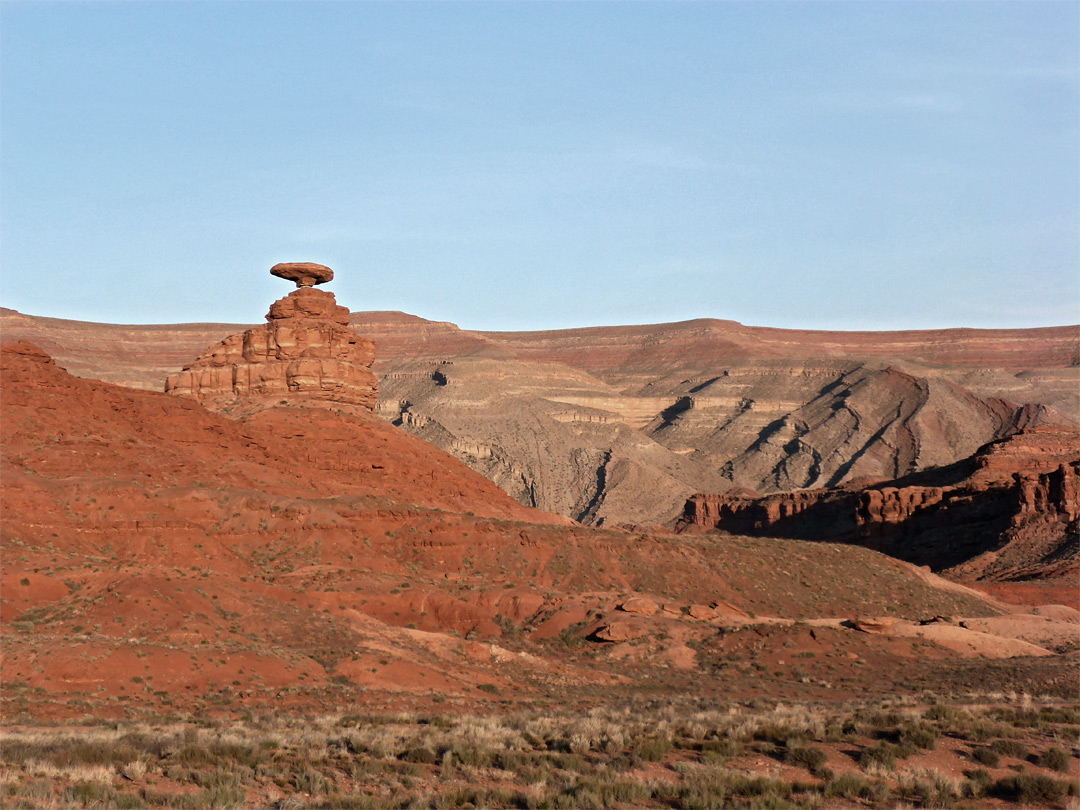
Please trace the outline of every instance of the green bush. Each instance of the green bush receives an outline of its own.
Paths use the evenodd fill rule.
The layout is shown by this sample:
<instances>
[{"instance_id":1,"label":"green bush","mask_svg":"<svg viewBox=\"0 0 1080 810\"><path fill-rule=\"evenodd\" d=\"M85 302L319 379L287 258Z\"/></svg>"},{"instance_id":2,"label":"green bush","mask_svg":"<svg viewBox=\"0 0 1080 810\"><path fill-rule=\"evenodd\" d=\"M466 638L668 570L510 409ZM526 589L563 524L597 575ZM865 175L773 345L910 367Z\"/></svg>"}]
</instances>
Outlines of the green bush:
<instances>
[{"instance_id":1,"label":"green bush","mask_svg":"<svg viewBox=\"0 0 1080 810\"><path fill-rule=\"evenodd\" d=\"M1059 772L1067 772L1070 759L1069 753L1058 747L1051 747L1039 757L1038 764L1043 767Z\"/></svg>"},{"instance_id":2,"label":"green bush","mask_svg":"<svg viewBox=\"0 0 1080 810\"><path fill-rule=\"evenodd\" d=\"M989 768L997 768L1000 764L1000 756L996 751L989 747L981 747L972 750L969 755L972 760Z\"/></svg>"},{"instance_id":3,"label":"green bush","mask_svg":"<svg viewBox=\"0 0 1080 810\"><path fill-rule=\"evenodd\" d=\"M435 752L428 748L424 747L413 747L400 754L398 758L403 761L421 764L434 764L441 759Z\"/></svg>"},{"instance_id":4,"label":"green bush","mask_svg":"<svg viewBox=\"0 0 1080 810\"><path fill-rule=\"evenodd\" d=\"M861 768L865 770L875 765L888 770L896 770L898 750L896 746L886 743L880 743L876 746L865 749L860 753L858 761Z\"/></svg>"},{"instance_id":5,"label":"green bush","mask_svg":"<svg viewBox=\"0 0 1080 810\"><path fill-rule=\"evenodd\" d=\"M795 747L788 750L785 756L785 763L806 768L810 773L815 774L819 773L827 761L827 755L822 749L809 747Z\"/></svg>"},{"instance_id":6,"label":"green bush","mask_svg":"<svg viewBox=\"0 0 1080 810\"><path fill-rule=\"evenodd\" d=\"M118 810L145 810L148 806L144 799L138 794L120 794L116 795L113 805Z\"/></svg>"},{"instance_id":7,"label":"green bush","mask_svg":"<svg viewBox=\"0 0 1080 810\"><path fill-rule=\"evenodd\" d=\"M898 739L901 746L910 746L916 748L927 750L934 750L939 734L937 730L927 726L920 725L905 728L900 731Z\"/></svg>"},{"instance_id":8,"label":"green bush","mask_svg":"<svg viewBox=\"0 0 1080 810\"><path fill-rule=\"evenodd\" d=\"M996 797L1025 805L1055 803L1061 800L1068 791L1068 783L1043 775L1033 775L1025 773L1020 773L997 780L991 787L989 793Z\"/></svg>"},{"instance_id":9,"label":"green bush","mask_svg":"<svg viewBox=\"0 0 1080 810\"><path fill-rule=\"evenodd\" d=\"M480 768L489 767L492 763L492 752L488 750L473 746L463 745L455 745L450 749L454 763L476 768Z\"/></svg>"},{"instance_id":10,"label":"green bush","mask_svg":"<svg viewBox=\"0 0 1080 810\"><path fill-rule=\"evenodd\" d=\"M784 745L805 740L805 733L784 724L769 723L757 729L752 736L755 741L771 742L777 745Z\"/></svg>"},{"instance_id":11,"label":"green bush","mask_svg":"<svg viewBox=\"0 0 1080 810\"><path fill-rule=\"evenodd\" d=\"M791 807L792 786L764 776L750 776L724 771L691 776L677 790L677 806L683 810L709 810L720 807L743 806L734 799L748 800L753 807Z\"/></svg>"},{"instance_id":12,"label":"green bush","mask_svg":"<svg viewBox=\"0 0 1080 810\"><path fill-rule=\"evenodd\" d=\"M969 771L965 771L964 774L968 781L963 786L962 793L964 797L977 799L985 797L987 790L993 781L991 774L985 769L979 768Z\"/></svg>"},{"instance_id":13,"label":"green bush","mask_svg":"<svg viewBox=\"0 0 1080 810\"><path fill-rule=\"evenodd\" d=\"M116 796L114 789L109 786L94 782L80 782L64 790L62 800L70 806L87 806L105 804L111 804Z\"/></svg>"},{"instance_id":14,"label":"green bush","mask_svg":"<svg viewBox=\"0 0 1080 810\"><path fill-rule=\"evenodd\" d=\"M990 744L990 749L1003 756L1007 756L1019 759L1023 759L1027 757L1029 753L1027 746L1017 740L1005 739L999 739Z\"/></svg>"},{"instance_id":15,"label":"green bush","mask_svg":"<svg viewBox=\"0 0 1080 810\"><path fill-rule=\"evenodd\" d=\"M829 781L825 787L825 798L840 798L848 801L859 800L870 802L880 802L888 798L889 792L887 785L880 782L869 782L858 774L849 772L841 775Z\"/></svg>"},{"instance_id":16,"label":"green bush","mask_svg":"<svg viewBox=\"0 0 1080 810\"><path fill-rule=\"evenodd\" d=\"M368 794L334 794L328 796L315 806L321 810L378 810L385 807L385 803Z\"/></svg>"},{"instance_id":17,"label":"green bush","mask_svg":"<svg viewBox=\"0 0 1080 810\"><path fill-rule=\"evenodd\" d=\"M672 744L668 740L657 738L650 738L641 742L634 747L631 755L635 759L652 762L657 762L663 760L672 749Z\"/></svg>"},{"instance_id":18,"label":"green bush","mask_svg":"<svg viewBox=\"0 0 1080 810\"><path fill-rule=\"evenodd\" d=\"M701 751L705 754L706 758L726 758L738 756L743 753L744 748L739 742L728 739L721 739L717 740L706 740L701 743Z\"/></svg>"}]
</instances>

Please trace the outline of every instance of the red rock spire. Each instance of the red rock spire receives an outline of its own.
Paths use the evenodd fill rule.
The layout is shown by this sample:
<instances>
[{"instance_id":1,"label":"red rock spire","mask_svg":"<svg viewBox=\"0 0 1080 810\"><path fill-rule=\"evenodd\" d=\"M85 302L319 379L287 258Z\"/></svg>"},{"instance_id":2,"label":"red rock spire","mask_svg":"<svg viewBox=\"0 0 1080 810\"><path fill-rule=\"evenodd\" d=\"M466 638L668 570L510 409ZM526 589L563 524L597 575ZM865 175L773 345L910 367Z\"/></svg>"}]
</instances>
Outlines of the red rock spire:
<instances>
[{"instance_id":1,"label":"red rock spire","mask_svg":"<svg viewBox=\"0 0 1080 810\"><path fill-rule=\"evenodd\" d=\"M266 324L229 337L208 349L182 371L167 378L165 392L195 397L212 410L226 410L240 404L246 409L276 406L282 401L307 404L334 403L374 410L379 386L369 369L374 359L374 341L358 336L349 326L349 309L338 305L332 293L311 288L334 277L331 268L311 263L275 264L270 273L295 282L298 289L271 305Z\"/></svg>"}]
</instances>

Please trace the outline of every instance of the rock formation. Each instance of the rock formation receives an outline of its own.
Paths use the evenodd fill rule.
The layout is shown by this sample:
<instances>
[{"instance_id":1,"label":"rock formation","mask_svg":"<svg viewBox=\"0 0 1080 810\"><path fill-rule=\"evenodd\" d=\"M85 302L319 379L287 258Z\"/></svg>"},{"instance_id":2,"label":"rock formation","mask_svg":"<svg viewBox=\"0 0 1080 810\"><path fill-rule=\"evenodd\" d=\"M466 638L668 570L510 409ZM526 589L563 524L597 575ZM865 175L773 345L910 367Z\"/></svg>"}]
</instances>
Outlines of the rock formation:
<instances>
[{"instance_id":1,"label":"rock formation","mask_svg":"<svg viewBox=\"0 0 1080 810\"><path fill-rule=\"evenodd\" d=\"M271 305L264 325L230 336L208 349L181 372L167 377L165 392L195 397L212 410L229 410L241 399L247 408L275 405L285 396L300 395L307 404L334 404L373 412L378 398L378 383L370 371L375 349L374 341L358 336L349 326L349 309L338 305L332 293L312 289L314 285L333 279L332 269L309 263L275 264L270 273L295 282L299 289Z\"/></svg>"},{"instance_id":2,"label":"rock formation","mask_svg":"<svg viewBox=\"0 0 1080 810\"><path fill-rule=\"evenodd\" d=\"M701 527L736 533L856 543L938 570L950 569L957 575L972 578L1005 579L1052 575L1075 571L1080 561L1077 530L1080 517L1080 434L1075 428L1045 425L1027 428L1008 438L989 443L967 460L893 481L759 496L745 491L716 495L697 494L687 501L680 523L682 528Z\"/></svg>"},{"instance_id":3,"label":"rock formation","mask_svg":"<svg viewBox=\"0 0 1080 810\"><path fill-rule=\"evenodd\" d=\"M649 526L674 522L694 492L720 493L738 487L770 494L847 485L869 479L894 479L968 458L986 443L1038 424L1080 422L1080 328L1073 326L1019 330L954 330L859 333L764 329L709 319L668 324L518 333L476 332L398 312L353 312L349 325L379 345L372 371L380 381L377 414L459 458L524 503L601 526ZM216 341L249 328L249 324L104 325L33 317L0 308L0 330L6 339L31 339L75 375L159 390L164 380ZM309 269L292 273L294 282L319 276Z\"/></svg>"},{"instance_id":4,"label":"rock formation","mask_svg":"<svg viewBox=\"0 0 1080 810\"><path fill-rule=\"evenodd\" d=\"M334 276L332 269L323 265L314 263L280 263L273 266L270 271L272 275L295 282L298 288L309 287L332 280Z\"/></svg>"}]
</instances>

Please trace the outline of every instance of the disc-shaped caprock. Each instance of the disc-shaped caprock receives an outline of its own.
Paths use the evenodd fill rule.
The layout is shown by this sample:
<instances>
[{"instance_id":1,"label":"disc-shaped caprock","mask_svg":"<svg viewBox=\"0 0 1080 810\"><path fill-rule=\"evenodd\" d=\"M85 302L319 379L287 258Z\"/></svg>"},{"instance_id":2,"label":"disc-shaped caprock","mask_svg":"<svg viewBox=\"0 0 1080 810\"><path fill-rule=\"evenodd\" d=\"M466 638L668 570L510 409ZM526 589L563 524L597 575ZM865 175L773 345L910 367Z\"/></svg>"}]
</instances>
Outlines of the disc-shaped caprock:
<instances>
[{"instance_id":1,"label":"disc-shaped caprock","mask_svg":"<svg viewBox=\"0 0 1080 810\"><path fill-rule=\"evenodd\" d=\"M332 280L334 276L333 269L320 264L306 263L279 263L272 267L270 271L272 275L296 282L297 288L308 287L327 282Z\"/></svg>"}]
</instances>

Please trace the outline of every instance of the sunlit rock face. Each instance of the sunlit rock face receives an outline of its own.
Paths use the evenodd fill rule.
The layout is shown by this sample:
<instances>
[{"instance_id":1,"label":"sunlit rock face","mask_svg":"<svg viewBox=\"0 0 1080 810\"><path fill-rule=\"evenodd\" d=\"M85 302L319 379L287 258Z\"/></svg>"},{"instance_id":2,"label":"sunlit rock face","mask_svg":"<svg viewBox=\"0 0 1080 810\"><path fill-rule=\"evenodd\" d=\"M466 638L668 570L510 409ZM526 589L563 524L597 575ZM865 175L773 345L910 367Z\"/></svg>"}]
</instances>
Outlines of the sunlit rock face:
<instances>
[{"instance_id":1,"label":"sunlit rock face","mask_svg":"<svg viewBox=\"0 0 1080 810\"><path fill-rule=\"evenodd\" d=\"M309 404L339 404L373 412L378 398L378 384L370 369L375 355L375 341L361 337L348 326L349 310L337 304L334 295L310 286L332 278L334 273L322 265L300 264L276 265L272 273L296 282L298 289L271 305L266 324L228 337L208 349L182 371L167 378L165 392L193 397L214 410L227 410L241 403L245 408L276 405L282 401Z\"/></svg>"}]
</instances>

